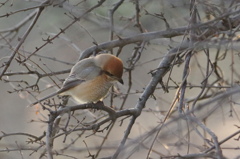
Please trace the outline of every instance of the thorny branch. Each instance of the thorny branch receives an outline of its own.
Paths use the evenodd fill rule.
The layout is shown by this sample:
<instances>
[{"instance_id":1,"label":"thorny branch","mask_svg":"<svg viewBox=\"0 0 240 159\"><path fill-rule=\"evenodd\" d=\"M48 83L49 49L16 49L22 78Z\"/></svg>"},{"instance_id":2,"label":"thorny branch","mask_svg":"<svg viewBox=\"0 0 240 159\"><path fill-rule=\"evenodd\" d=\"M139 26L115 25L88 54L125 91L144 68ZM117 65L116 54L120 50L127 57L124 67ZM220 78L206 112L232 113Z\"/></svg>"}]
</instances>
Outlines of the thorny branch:
<instances>
[{"instance_id":1,"label":"thorny branch","mask_svg":"<svg viewBox=\"0 0 240 159\"><path fill-rule=\"evenodd\" d=\"M0 75L0 79L2 79L2 77L7 70L15 56L19 49L26 39L35 25L38 19L41 14L41 13L44 9L44 6L40 6L37 10L34 11L35 15L36 13L35 17L32 22L29 26L29 27L21 38L21 39L14 50L10 56L9 60L5 63L5 66ZM43 5L49 1L46 1L41 4Z\"/></svg>"},{"instance_id":2,"label":"thorny branch","mask_svg":"<svg viewBox=\"0 0 240 159\"><path fill-rule=\"evenodd\" d=\"M90 158L97 158L102 150L103 151L108 138L114 127L117 120L123 117L120 126L127 117L130 121L127 124L125 131L118 146L114 149L115 153L107 158L120 158L130 147L134 147L130 153L126 154L129 158L136 150L140 143L149 150L146 158L150 158L155 153L162 157L163 155L154 149L154 148L163 132L163 129L177 120L183 120L188 124L194 123L210 136L213 142L212 146L197 154L167 156L176 158L207 157L223 158L221 145L239 133L239 130L224 139L219 141L218 136L202 121L221 106L218 105L212 108L208 113L201 117L197 116L195 113L211 104L229 97L231 103L233 103L233 95L239 93L239 88L232 90L234 82L232 77L231 85L216 86L217 81L222 80L223 74L221 70L218 66L218 62L226 57L229 46L226 47L225 54L220 54L221 49L221 43L229 44L238 43L239 39L234 39L234 35L239 31L240 25L240 11L237 4L235 8L233 0L229 5L229 9L226 13L219 10L211 13L210 4L206 8L214 18L206 22L202 22L201 16L198 12L198 5L206 2L195 0L190 0L190 15L187 26L171 28L169 22L164 13L151 13L145 9L139 0L134 0L134 14L133 18L129 18L134 24L140 34L136 34L125 37L121 37L116 28L115 13L124 4L124 0L119 0L117 3L113 4L109 12L109 19L110 37L108 42L100 43L86 49L79 55L79 60L97 53L103 50L110 50L113 54L113 49L118 47L117 55L123 55L123 48L131 44L135 46L128 61L128 66L124 68L128 76L128 86L125 93L118 96L123 99L120 108L116 109L105 106L101 103L80 105L64 107L60 102L59 106L53 99L54 103L50 100L42 105L42 109L48 112L47 127L46 133L38 137L27 133L3 133L0 139L10 136L21 135L29 137L28 143L37 143L40 145L31 149L33 154L42 147L46 147L40 158L46 154L51 159L56 155L60 155L72 157L64 154L64 151L69 149L70 145L75 143L85 132L91 131L94 132L86 137L108 130L98 148L92 150L98 150L94 156L87 142L84 142ZM169 39L181 36L183 36L181 43L178 46L172 47L162 59L157 68L151 71L152 78L140 93L139 100L135 102L135 108L125 108L128 99L133 87L134 72L136 67L152 40L157 39ZM133 139L134 143L129 140L131 132L136 124L137 119L141 116L144 110L148 107L147 103L151 97L156 98L155 93L158 88L158 84L169 89L173 87L164 84L163 79L168 72L170 79L175 82L177 91L173 101L164 117L157 126L141 136ZM0 33L14 32L31 20L31 23L22 37L15 47L11 47L13 50L8 60L4 65L0 77L6 76L31 75L35 75L38 77L36 87L40 78L53 76L68 73L71 69L55 72L45 73L40 73L25 66L28 71L20 72L7 72L8 69L23 43L32 31L45 7L51 6L53 1L46 1L40 5L18 10L14 12L8 13L0 17L8 17L23 11L36 9L22 21L14 27L0 31ZM63 34L74 24L88 15L94 10L100 7L104 7L105 0L99 0L96 5L90 5L91 7L80 14L72 17L72 21L65 27L56 34L43 39L44 44L35 48L37 49L24 58L24 60L17 59L18 62L23 64L33 56L41 49L50 44L62 34ZM191 62L199 51L203 51L207 60L205 73L201 69L204 79L200 86L192 85L189 81L191 70ZM166 26L166 30L148 32L142 20L143 13L162 19ZM75 133L82 132L68 145L59 152L55 148L55 142L60 136L64 136L63 143L65 143L69 135ZM182 74L181 85L174 81L171 76L171 70L177 66L182 59L184 66ZM83 110L82 114L88 112L95 119L90 122L85 122L85 118L80 121L77 117L79 110ZM192 98L187 98L187 90L193 88L201 88L200 93ZM218 48L214 62L212 62L210 51L211 47ZM209 78L213 71L219 79L209 84ZM57 5L65 7L68 1L55 1ZM6 152L11 151L23 151L16 142L18 149L14 150L7 149L2 151ZM112 95L111 98L110 106L114 106L114 99L116 95ZM221 91L211 92L211 88L226 89ZM150 145L145 145L145 141L150 139L154 139ZM208 138L200 132L197 134L206 140ZM178 108L178 114L176 118L171 118ZM73 118L78 123L75 125L70 125ZM17 91L16 92L27 90L28 86ZM99 115L97 117L93 115L96 111ZM188 146L192 143L189 139L187 142ZM0 4L1 8L7 1ZM2 39L7 40L4 36L1 35ZM205 103L199 104L202 99ZM77 3L77 6L85 1ZM21 81L13 81L21 84ZM114 40L115 34L118 39ZM234 67L232 67L232 74L234 71ZM62 117L67 114L67 118ZM90 112L94 109L94 113ZM189 132L193 130L189 128ZM212 153L214 149L216 153ZM229 39L225 38L226 35Z\"/></svg>"}]
</instances>

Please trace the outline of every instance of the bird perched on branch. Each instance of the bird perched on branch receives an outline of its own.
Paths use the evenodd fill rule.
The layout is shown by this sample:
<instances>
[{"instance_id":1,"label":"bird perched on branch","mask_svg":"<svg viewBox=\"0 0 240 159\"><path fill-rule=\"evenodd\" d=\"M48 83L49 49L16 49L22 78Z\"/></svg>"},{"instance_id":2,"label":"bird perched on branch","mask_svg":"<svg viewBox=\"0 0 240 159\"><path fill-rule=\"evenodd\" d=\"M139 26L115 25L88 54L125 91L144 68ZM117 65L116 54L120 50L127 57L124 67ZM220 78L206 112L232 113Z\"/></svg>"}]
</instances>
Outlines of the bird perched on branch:
<instances>
[{"instance_id":1,"label":"bird perched on branch","mask_svg":"<svg viewBox=\"0 0 240 159\"><path fill-rule=\"evenodd\" d=\"M65 80L61 89L31 104L34 105L47 99L59 94L60 95L69 95L75 99L79 104L83 104L87 103L96 102L104 98L115 81L117 81L123 84L122 76L123 72L123 65L122 60L115 56L110 54L101 54L94 57L90 57L82 60L78 62L73 66L69 75Z\"/></svg>"}]
</instances>

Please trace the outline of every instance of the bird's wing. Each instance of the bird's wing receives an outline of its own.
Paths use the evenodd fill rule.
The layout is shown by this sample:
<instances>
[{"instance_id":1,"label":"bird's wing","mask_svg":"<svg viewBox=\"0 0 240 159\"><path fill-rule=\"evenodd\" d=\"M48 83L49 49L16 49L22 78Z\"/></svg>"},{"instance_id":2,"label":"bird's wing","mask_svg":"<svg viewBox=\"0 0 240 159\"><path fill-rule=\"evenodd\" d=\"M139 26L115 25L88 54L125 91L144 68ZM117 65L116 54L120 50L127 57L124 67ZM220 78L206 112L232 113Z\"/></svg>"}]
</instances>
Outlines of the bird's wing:
<instances>
[{"instance_id":1,"label":"bird's wing","mask_svg":"<svg viewBox=\"0 0 240 159\"><path fill-rule=\"evenodd\" d=\"M76 64L72 69L69 76L68 76L64 82L62 88L57 92L61 93L80 84L88 80L92 80L93 79L101 74L101 69L100 67L96 67L96 65L92 62L87 61L87 62L83 60Z\"/></svg>"}]
</instances>

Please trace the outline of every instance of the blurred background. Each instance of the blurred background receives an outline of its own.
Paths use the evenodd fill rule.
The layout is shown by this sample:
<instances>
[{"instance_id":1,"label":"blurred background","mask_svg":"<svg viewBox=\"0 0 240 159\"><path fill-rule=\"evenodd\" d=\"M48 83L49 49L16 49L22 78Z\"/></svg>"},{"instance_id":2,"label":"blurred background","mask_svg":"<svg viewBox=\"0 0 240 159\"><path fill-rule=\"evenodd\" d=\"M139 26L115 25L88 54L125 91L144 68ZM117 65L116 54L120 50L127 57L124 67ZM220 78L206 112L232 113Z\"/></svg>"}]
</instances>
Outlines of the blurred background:
<instances>
[{"instance_id":1,"label":"blurred background","mask_svg":"<svg viewBox=\"0 0 240 159\"><path fill-rule=\"evenodd\" d=\"M110 10L121 1L113 0L107 0L100 6L88 13L52 41L44 45L48 39L54 37L64 28L73 22L74 18L82 15L90 8L94 6L99 2L92 0L84 1L70 0L68 1L55 1L50 5L45 7L33 28L18 51L0 82L1 93L0 98L0 129L2 137L0 141L0 158L12 159L21 158L27 159L46 158L44 147L45 138L36 142L31 142L29 134L41 137L47 130L48 111L42 109L39 104L28 108L29 104L42 97L59 89L64 79L68 76L68 72L44 77L39 79L35 74L30 74L30 70L43 74L71 69L78 60L82 52L92 46L117 39L136 35L145 32L163 31L167 29L165 19L171 28L181 28L189 25L190 13L190 0L155 0L123 1L113 15L114 27L111 31ZM194 101L203 89L202 82L208 77L207 86L201 99L197 100L197 105L203 104L203 108L195 113L196 117L215 133L219 142L239 130L240 97L239 93L205 104L213 98L229 89L239 84L240 74L239 70L240 66L238 31L238 27L204 39L208 45L203 45L204 49L196 49L191 58L185 98L186 106L191 107ZM141 51L139 57L132 66L131 62L135 57L134 50L138 47L137 43L125 45L118 56L123 60L125 69L123 77L125 85L115 84L117 95L113 99L113 104L111 104L111 94L104 100L104 104L119 110L123 104L122 109L134 108L152 77L150 72L157 69L159 64L170 49L180 45L184 38L189 38L189 34L168 38L157 38L148 42ZM162 79L169 90L165 92L160 84L156 89L153 95L149 98L141 115L137 118L129 136L124 151L120 154L120 158L146 158L151 144L157 131L153 130L162 123L182 82L185 56L180 54L179 58L180 62ZM151 153L151 158L174 158L174 156L200 153L212 146L213 142L210 135L195 123L178 118L177 104L157 138ZM111 156L116 150L122 139L131 118L119 118L110 132L106 130L93 134L93 131L76 131L67 136L63 135L55 139L54 149L58 154L53 158L87 158L89 153L94 154L99 153L97 158ZM20 1L0 0L0 60L1 72L13 51L32 22L32 18L27 19L42 1ZM203 23L216 19L223 14L239 10L239 1L209 0L210 1L196 0L195 4L198 10L199 22ZM78 110L70 120L69 127L79 126L79 120L88 123L101 117L105 112L89 110ZM231 159L240 157L238 134L224 142L221 146L224 157ZM24 64L18 62L36 51ZM140 13L136 16L136 3L139 5ZM137 21L135 17L139 18L141 27L136 27ZM115 56L119 48L112 48ZM208 69L213 72L207 77L206 73ZM36 84L40 90L36 91L36 87L27 87ZM204 50L208 46L209 58ZM75 105L72 99L68 105ZM60 125L64 128L65 119ZM210 60L212 65L206 67ZM132 67L131 76L128 70ZM100 151L101 144L104 140L103 146ZM123 102L128 93L125 103ZM100 128L105 128L106 124ZM18 27L23 22L25 23Z\"/></svg>"}]
</instances>

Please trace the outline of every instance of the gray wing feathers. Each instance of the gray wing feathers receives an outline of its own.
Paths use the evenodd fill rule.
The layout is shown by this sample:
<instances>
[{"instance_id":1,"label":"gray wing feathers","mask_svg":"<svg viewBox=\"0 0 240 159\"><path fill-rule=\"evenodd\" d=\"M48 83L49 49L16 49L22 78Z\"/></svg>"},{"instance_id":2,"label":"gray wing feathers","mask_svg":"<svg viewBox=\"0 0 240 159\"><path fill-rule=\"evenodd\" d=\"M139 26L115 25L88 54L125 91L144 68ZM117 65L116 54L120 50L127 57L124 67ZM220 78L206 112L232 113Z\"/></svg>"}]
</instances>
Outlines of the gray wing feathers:
<instances>
[{"instance_id":1,"label":"gray wing feathers","mask_svg":"<svg viewBox=\"0 0 240 159\"><path fill-rule=\"evenodd\" d=\"M62 88L58 91L51 94L33 103L30 105L34 105L40 102L52 97L56 95L64 92L71 88L72 88L87 80L91 80L100 75L101 73L101 68L96 66L93 60L93 59L90 58L79 61L80 62L76 63L75 65L72 69L69 76L66 79L63 84Z\"/></svg>"},{"instance_id":2,"label":"gray wing feathers","mask_svg":"<svg viewBox=\"0 0 240 159\"><path fill-rule=\"evenodd\" d=\"M87 80L91 80L100 75L101 73L101 68L96 66L94 63L94 62L85 61L81 61L81 62L76 64L72 69L70 74L66 79L63 84L62 88L59 91L59 93L63 92L78 85L83 82Z\"/></svg>"}]
</instances>

